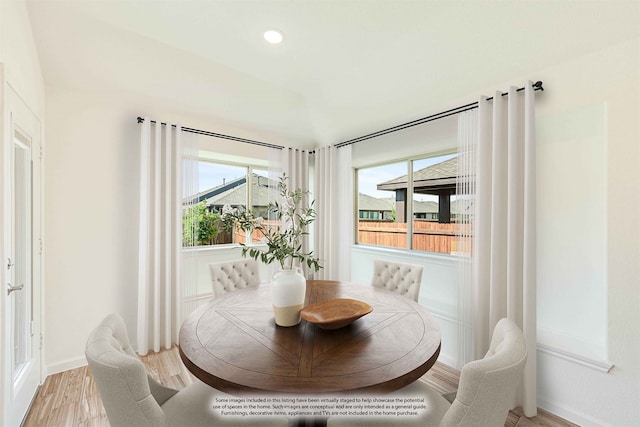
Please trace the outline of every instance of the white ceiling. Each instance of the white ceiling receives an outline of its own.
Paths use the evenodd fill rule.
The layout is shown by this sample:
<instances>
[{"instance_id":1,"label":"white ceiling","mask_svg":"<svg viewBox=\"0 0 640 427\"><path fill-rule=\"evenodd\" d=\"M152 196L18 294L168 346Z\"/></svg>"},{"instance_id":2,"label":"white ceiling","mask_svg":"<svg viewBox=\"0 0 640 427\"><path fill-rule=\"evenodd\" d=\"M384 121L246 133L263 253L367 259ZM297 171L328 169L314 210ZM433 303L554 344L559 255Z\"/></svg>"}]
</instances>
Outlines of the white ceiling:
<instances>
[{"instance_id":1,"label":"white ceiling","mask_svg":"<svg viewBox=\"0 0 640 427\"><path fill-rule=\"evenodd\" d=\"M517 77L537 79L530 73L573 56L583 55L640 34L639 1L561 1L309 0L107 1L29 0L28 5L46 84L96 93L123 93L155 97L176 108L260 132L269 137L303 146L334 143L439 111L442 107L475 91ZM267 45L262 39L263 30L274 27L284 31L286 41L280 46Z\"/></svg>"}]
</instances>

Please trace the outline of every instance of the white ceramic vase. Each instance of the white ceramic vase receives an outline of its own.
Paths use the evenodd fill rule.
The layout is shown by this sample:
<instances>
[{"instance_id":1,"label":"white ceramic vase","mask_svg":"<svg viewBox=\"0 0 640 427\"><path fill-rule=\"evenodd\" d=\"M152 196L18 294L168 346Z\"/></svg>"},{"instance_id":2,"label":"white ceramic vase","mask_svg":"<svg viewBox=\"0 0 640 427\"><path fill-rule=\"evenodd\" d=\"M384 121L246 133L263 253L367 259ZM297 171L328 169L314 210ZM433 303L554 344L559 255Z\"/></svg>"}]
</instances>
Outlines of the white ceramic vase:
<instances>
[{"instance_id":1,"label":"white ceramic vase","mask_svg":"<svg viewBox=\"0 0 640 427\"><path fill-rule=\"evenodd\" d=\"M294 269L287 269L276 272L271 279L272 301L275 318L275 323L280 326L288 327L297 325L300 321L300 311L303 307L306 293L306 280L299 268L295 267Z\"/></svg>"}]
</instances>

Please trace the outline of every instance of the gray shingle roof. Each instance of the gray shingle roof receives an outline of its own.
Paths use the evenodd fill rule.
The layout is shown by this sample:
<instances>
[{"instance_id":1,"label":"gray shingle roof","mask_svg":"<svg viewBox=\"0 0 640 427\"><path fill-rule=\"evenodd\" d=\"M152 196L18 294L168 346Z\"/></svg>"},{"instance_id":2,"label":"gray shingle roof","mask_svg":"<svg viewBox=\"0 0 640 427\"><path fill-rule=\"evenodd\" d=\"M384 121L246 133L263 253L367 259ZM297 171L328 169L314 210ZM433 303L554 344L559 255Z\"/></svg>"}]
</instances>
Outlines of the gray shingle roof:
<instances>
[{"instance_id":1,"label":"gray shingle roof","mask_svg":"<svg viewBox=\"0 0 640 427\"><path fill-rule=\"evenodd\" d=\"M225 187L230 189L239 185L242 185L246 183L246 177L242 176L244 177L237 178L230 181L197 193L195 196L187 198L187 199L191 200L195 199L199 202L222 192L225 191Z\"/></svg>"},{"instance_id":2,"label":"gray shingle roof","mask_svg":"<svg viewBox=\"0 0 640 427\"><path fill-rule=\"evenodd\" d=\"M466 199L456 199L451 201L451 213L460 214L473 214L474 204L470 200Z\"/></svg>"},{"instance_id":3,"label":"gray shingle roof","mask_svg":"<svg viewBox=\"0 0 640 427\"><path fill-rule=\"evenodd\" d=\"M414 201L413 206L413 210L414 214L421 213L438 213L438 203L434 201Z\"/></svg>"},{"instance_id":4,"label":"gray shingle roof","mask_svg":"<svg viewBox=\"0 0 640 427\"><path fill-rule=\"evenodd\" d=\"M376 211L380 212L385 211L392 211L395 207L395 202L393 198L376 198L366 194L360 193L358 201L358 209L361 211ZM472 213L473 205L469 200L463 199L456 199L451 201L451 213L458 214L468 214ZM438 213L438 202L432 201L414 201L413 209L414 213Z\"/></svg>"},{"instance_id":5,"label":"gray shingle roof","mask_svg":"<svg viewBox=\"0 0 640 427\"><path fill-rule=\"evenodd\" d=\"M395 203L394 198L376 198L366 194L359 193L358 202L358 206L359 210L368 211L391 211L395 208Z\"/></svg>"},{"instance_id":6,"label":"gray shingle roof","mask_svg":"<svg viewBox=\"0 0 640 427\"><path fill-rule=\"evenodd\" d=\"M242 184L208 198L205 203L209 206L213 205L218 206L230 205L235 206L244 205L246 202L246 182ZM254 174L252 182L252 204L255 206L261 206L265 207L269 204L270 186L275 189L277 187L277 183L262 176L258 176Z\"/></svg>"},{"instance_id":7,"label":"gray shingle roof","mask_svg":"<svg viewBox=\"0 0 640 427\"><path fill-rule=\"evenodd\" d=\"M366 194L360 193L358 201L358 209L361 211L375 211L379 212L386 211L392 211L395 207L395 201L393 197L387 198L376 198ZM438 213L438 203L434 201L414 201L413 207L414 213Z\"/></svg>"},{"instance_id":8,"label":"gray shingle roof","mask_svg":"<svg viewBox=\"0 0 640 427\"><path fill-rule=\"evenodd\" d=\"M456 178L457 172L458 157L454 157L454 158L432 165L414 172L414 181L432 180L450 178ZM378 185L406 183L408 175L404 175L385 182Z\"/></svg>"}]
</instances>

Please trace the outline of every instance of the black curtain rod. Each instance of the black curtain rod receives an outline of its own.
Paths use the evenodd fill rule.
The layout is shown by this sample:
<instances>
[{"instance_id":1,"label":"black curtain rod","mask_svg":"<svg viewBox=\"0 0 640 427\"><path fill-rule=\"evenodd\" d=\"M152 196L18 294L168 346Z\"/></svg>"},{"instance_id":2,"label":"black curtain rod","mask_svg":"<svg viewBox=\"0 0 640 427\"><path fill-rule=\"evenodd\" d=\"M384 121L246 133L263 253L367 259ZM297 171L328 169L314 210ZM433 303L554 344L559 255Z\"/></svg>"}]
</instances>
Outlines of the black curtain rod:
<instances>
[{"instance_id":1,"label":"black curtain rod","mask_svg":"<svg viewBox=\"0 0 640 427\"><path fill-rule=\"evenodd\" d=\"M225 139L240 142L272 148L280 149L284 149L286 147L260 141L252 140L213 132L197 129L186 127L182 127L182 130L186 132ZM137 117L137 121L139 124L144 122L145 119L141 117ZM160 124L166 126L168 123L161 122ZM150 122L156 124L157 122L151 119ZM172 127L176 127L176 125L172 125Z\"/></svg>"},{"instance_id":2,"label":"black curtain rod","mask_svg":"<svg viewBox=\"0 0 640 427\"><path fill-rule=\"evenodd\" d=\"M440 119L474 109L478 107L478 101L445 111L428 116L408 122L385 129L345 141L335 144L335 147L339 148L384 135L411 127ZM543 81L538 81L533 84L534 91L544 91L543 85ZM524 87L516 89L517 92L523 91L526 88ZM488 97L487 101L493 100L493 97ZM502 93L502 96L507 96L508 92L506 93Z\"/></svg>"}]
</instances>

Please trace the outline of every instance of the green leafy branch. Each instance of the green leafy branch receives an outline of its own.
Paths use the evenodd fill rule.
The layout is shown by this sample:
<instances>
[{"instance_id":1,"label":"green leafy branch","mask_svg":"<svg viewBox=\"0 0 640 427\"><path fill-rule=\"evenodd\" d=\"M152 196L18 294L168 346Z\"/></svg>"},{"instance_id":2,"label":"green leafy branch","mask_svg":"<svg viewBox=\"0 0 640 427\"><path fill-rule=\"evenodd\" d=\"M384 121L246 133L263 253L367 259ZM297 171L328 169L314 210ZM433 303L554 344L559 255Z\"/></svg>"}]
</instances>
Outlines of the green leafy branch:
<instances>
[{"instance_id":1,"label":"green leafy branch","mask_svg":"<svg viewBox=\"0 0 640 427\"><path fill-rule=\"evenodd\" d=\"M280 225L274 225L260 217L254 217L251 211L243 207L235 208L228 206L223 207L221 223L224 229L231 232L236 228L243 230L247 233L258 231L267 247L266 251L240 243L243 256L248 256L267 264L277 261L282 268L293 268L294 260L317 271L322 268L312 251L303 251L303 236L307 235L306 228L316 219L316 213L313 207L313 200L308 208L302 206L303 199L309 192L301 189L289 190L287 183L288 177L284 174L279 178L278 189L282 202L273 202L268 204L268 217L276 219Z\"/></svg>"}]
</instances>

